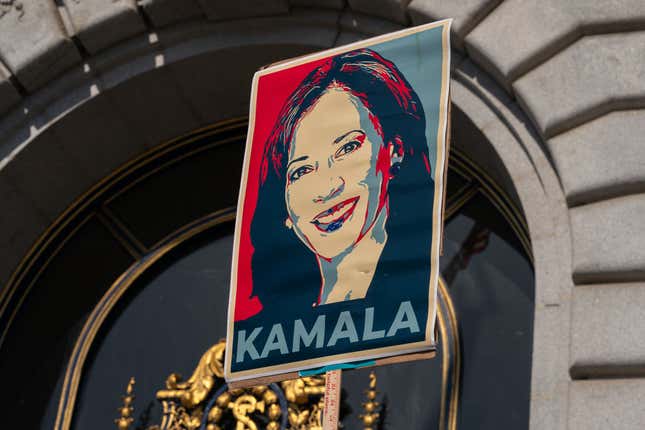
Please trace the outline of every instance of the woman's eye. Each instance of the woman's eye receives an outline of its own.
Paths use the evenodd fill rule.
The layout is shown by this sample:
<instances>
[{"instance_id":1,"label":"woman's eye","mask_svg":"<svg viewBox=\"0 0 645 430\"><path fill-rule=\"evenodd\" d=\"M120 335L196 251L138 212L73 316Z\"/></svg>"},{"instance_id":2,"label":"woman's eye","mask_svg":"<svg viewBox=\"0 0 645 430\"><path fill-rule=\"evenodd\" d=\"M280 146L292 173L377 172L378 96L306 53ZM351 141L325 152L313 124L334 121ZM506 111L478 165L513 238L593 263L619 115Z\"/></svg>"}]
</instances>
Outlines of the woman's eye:
<instances>
[{"instance_id":1,"label":"woman's eye","mask_svg":"<svg viewBox=\"0 0 645 430\"><path fill-rule=\"evenodd\" d=\"M362 143L357 140L353 140L342 145L342 147L338 149L335 155L336 157L340 157L353 152L359 148L361 148L360 147Z\"/></svg>"},{"instance_id":2,"label":"woman's eye","mask_svg":"<svg viewBox=\"0 0 645 430\"><path fill-rule=\"evenodd\" d=\"M306 174L312 171L313 169L309 166L303 166L298 168L289 175L289 182L293 182L299 179Z\"/></svg>"}]
</instances>

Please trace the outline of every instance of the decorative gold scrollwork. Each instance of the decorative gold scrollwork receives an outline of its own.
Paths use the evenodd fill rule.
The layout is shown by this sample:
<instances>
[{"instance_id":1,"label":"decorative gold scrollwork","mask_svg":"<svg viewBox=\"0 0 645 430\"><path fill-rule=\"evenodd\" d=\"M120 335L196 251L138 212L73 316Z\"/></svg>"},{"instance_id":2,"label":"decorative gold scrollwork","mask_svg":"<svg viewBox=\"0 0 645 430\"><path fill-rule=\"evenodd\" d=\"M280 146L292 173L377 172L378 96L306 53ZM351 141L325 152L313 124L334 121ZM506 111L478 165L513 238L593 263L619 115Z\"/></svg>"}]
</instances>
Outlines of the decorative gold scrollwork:
<instances>
[{"instance_id":1,"label":"decorative gold scrollwork","mask_svg":"<svg viewBox=\"0 0 645 430\"><path fill-rule=\"evenodd\" d=\"M298 430L322 430L322 408L324 403L323 398L325 387L325 376L315 376L313 377L306 377L282 382L281 385L285 393L286 398L289 403L288 408L288 419L291 429Z\"/></svg>"},{"instance_id":2,"label":"decorative gold scrollwork","mask_svg":"<svg viewBox=\"0 0 645 430\"><path fill-rule=\"evenodd\" d=\"M186 408L193 409L203 402L216 384L216 379L223 379L223 360L225 348L225 344L223 340L217 344L210 348L201 358L191 377L186 382L181 382L181 375L174 373L169 376L166 381L166 390L161 390L157 392L157 399L162 400L179 399L182 405Z\"/></svg>"},{"instance_id":3,"label":"decorative gold scrollwork","mask_svg":"<svg viewBox=\"0 0 645 430\"><path fill-rule=\"evenodd\" d=\"M280 421L286 419L290 430L322 430L322 410L324 402L325 376L306 377L281 382L280 387L261 385L246 389L236 389L226 390L223 375L223 362L225 350L225 343L222 339L219 343L209 348L201 358L195 370L188 380L182 381L181 375L173 373L166 380L166 388L158 391L156 396L163 406L163 414L161 423L150 427L146 430L199 430L204 422L206 430L221 430L225 428L239 430L281 430ZM129 430L133 420L134 378L131 378L123 398L123 405L119 410L120 416L115 421L119 430ZM367 392L368 401L364 405L365 414L361 416L367 430L372 430L378 419L375 385L376 379L373 372L370 375L370 388ZM282 396L282 405L286 404L287 418L283 417L280 396Z\"/></svg>"}]
</instances>

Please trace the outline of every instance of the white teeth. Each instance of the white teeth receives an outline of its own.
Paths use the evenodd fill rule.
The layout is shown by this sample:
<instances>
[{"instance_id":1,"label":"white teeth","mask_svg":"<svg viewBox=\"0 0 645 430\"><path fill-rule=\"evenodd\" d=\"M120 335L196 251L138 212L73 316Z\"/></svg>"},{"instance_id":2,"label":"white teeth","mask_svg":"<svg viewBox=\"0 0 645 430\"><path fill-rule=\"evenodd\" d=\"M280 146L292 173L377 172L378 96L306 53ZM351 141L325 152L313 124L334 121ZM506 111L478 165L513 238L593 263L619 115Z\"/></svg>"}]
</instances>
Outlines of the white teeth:
<instances>
[{"instance_id":1,"label":"white teeth","mask_svg":"<svg viewBox=\"0 0 645 430\"><path fill-rule=\"evenodd\" d=\"M321 223L323 224L327 224L332 222L339 218L343 215L345 210L349 210L353 204L355 204L357 200L353 200L347 202L343 204L331 213L323 216L314 218L313 222Z\"/></svg>"},{"instance_id":2,"label":"white teeth","mask_svg":"<svg viewBox=\"0 0 645 430\"><path fill-rule=\"evenodd\" d=\"M316 221L320 222L325 223L331 222L336 219L336 217L340 211L336 211L331 213L328 215L323 216L325 217L316 218Z\"/></svg>"},{"instance_id":3,"label":"white teeth","mask_svg":"<svg viewBox=\"0 0 645 430\"><path fill-rule=\"evenodd\" d=\"M321 218L316 219L317 222L325 224L334 221L336 218L334 213Z\"/></svg>"}]
</instances>

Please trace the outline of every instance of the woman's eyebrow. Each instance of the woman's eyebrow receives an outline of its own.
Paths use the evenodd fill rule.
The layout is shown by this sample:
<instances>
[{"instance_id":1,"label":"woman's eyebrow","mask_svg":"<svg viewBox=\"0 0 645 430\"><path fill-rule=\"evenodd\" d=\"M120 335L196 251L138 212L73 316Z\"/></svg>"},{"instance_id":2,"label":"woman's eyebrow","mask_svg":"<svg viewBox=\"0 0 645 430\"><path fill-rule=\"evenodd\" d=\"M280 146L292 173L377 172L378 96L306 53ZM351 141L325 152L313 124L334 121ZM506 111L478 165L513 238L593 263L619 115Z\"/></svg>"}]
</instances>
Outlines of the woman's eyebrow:
<instances>
[{"instance_id":1,"label":"woman's eyebrow","mask_svg":"<svg viewBox=\"0 0 645 430\"><path fill-rule=\"evenodd\" d=\"M302 156L292 160L289 162L288 163L286 167L288 169L291 164L296 162L305 160L309 158L307 155L303 155L305 156Z\"/></svg>"},{"instance_id":2,"label":"woman's eyebrow","mask_svg":"<svg viewBox=\"0 0 645 430\"><path fill-rule=\"evenodd\" d=\"M333 141L333 144L336 144L342 141L344 138L352 133L359 133L364 135L366 133L362 130L356 129L357 130L353 130L349 131L338 137Z\"/></svg>"}]
</instances>

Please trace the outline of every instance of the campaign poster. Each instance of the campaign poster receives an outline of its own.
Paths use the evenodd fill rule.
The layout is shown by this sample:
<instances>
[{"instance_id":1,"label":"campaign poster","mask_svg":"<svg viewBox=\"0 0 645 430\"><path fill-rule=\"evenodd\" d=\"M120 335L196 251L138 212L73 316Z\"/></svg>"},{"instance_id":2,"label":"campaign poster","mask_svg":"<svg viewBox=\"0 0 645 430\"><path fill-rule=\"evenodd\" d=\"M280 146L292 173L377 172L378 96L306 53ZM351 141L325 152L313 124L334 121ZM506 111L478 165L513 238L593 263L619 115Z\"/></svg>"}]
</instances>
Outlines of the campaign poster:
<instances>
[{"instance_id":1,"label":"campaign poster","mask_svg":"<svg viewBox=\"0 0 645 430\"><path fill-rule=\"evenodd\" d=\"M450 19L396 32L276 64L255 73L252 85L249 125L235 231L228 318L225 378L232 382L350 363L369 363L374 359L431 350L435 347L435 326L440 244L442 236L442 210L447 153L450 56Z\"/></svg>"}]
</instances>

